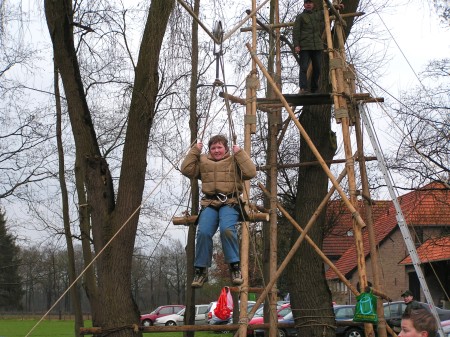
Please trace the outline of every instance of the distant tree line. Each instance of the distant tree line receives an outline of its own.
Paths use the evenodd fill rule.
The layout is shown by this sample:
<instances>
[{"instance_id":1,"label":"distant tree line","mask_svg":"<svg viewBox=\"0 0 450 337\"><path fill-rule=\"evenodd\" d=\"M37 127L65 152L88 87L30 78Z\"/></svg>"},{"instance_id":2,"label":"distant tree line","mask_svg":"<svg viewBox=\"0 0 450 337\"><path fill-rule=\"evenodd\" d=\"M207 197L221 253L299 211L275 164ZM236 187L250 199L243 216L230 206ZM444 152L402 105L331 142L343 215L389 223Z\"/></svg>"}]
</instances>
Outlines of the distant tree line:
<instances>
[{"instance_id":1,"label":"distant tree line","mask_svg":"<svg viewBox=\"0 0 450 337\"><path fill-rule=\"evenodd\" d=\"M66 248L53 245L18 246L13 235L8 230L5 212L0 212L0 312L14 314L43 314L53 307L51 315L73 314L73 308L68 290L71 285L69 279L69 264ZM148 313L160 305L171 304L186 304L186 262L185 249L180 241L171 241L167 243L158 245L152 252L147 252L142 249L136 248L133 258L132 279L132 293L141 313ZM229 275L228 266L225 262L218 236L215 236L214 265L210 271L210 280L198 295L196 300L197 304L206 304L217 299L223 286L229 285ZM251 254L251 284L262 286L262 277L259 268L261 256L257 254ZM83 277L74 285L80 290L82 310L84 314L91 314L90 305L82 286ZM75 243L75 262L77 275L81 274L84 268L81 245ZM254 228L253 238L256 244L260 244L260 230Z\"/></svg>"},{"instance_id":2,"label":"distant tree line","mask_svg":"<svg viewBox=\"0 0 450 337\"><path fill-rule=\"evenodd\" d=\"M19 273L20 260L19 255L19 248L15 242L15 238L7 231L5 212L0 209L0 311L13 310L18 310L22 309L21 296L22 298L22 279Z\"/></svg>"},{"instance_id":3,"label":"distant tree line","mask_svg":"<svg viewBox=\"0 0 450 337\"><path fill-rule=\"evenodd\" d=\"M20 247L15 243L15 239L6 226L5 212L0 212L0 312L17 312L34 314L46 312L57 302L51 314L72 313L71 299L68 293L61 297L71 285L68 276L68 257L65 247L45 246ZM174 241L167 245L160 245L151 256L141 251L136 251L133 257L132 287L133 295L142 314L148 312L160 305L185 303L186 275L186 261L184 249L180 241ZM81 245L75 245L75 262L78 276L84 270ZM90 306L84 291L80 291L83 313L90 313ZM82 288L83 277L74 286Z\"/></svg>"}]
</instances>

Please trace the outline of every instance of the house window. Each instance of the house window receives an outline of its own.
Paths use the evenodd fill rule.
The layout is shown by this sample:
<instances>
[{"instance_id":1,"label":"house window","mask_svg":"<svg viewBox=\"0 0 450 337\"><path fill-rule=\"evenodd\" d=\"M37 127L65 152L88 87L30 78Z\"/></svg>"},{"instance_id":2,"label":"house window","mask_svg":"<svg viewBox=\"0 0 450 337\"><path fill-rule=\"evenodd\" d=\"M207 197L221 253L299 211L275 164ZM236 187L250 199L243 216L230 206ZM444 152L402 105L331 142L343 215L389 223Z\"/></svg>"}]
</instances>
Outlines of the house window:
<instances>
[{"instance_id":1,"label":"house window","mask_svg":"<svg viewBox=\"0 0 450 337\"><path fill-rule=\"evenodd\" d=\"M450 235L450 227L446 226L447 227L442 227L441 232L441 236L445 236Z\"/></svg>"},{"instance_id":2,"label":"house window","mask_svg":"<svg viewBox=\"0 0 450 337\"><path fill-rule=\"evenodd\" d=\"M413 227L414 229L414 234L415 232L414 238L415 246L418 247L423 243L423 228L421 227Z\"/></svg>"}]
</instances>

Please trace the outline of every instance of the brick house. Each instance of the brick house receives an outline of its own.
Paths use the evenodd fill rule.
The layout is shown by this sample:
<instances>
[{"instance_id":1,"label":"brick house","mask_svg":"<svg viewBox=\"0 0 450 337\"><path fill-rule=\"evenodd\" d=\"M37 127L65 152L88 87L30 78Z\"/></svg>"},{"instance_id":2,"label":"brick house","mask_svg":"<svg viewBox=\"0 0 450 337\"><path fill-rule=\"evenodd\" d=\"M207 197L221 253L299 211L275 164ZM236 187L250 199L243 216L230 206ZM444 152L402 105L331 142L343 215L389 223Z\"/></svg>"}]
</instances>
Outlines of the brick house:
<instances>
[{"instance_id":1,"label":"brick house","mask_svg":"<svg viewBox=\"0 0 450 337\"><path fill-rule=\"evenodd\" d=\"M434 301L437 306L448 305L446 294L450 294L450 191L443 183L431 183L418 190L410 192L398 198L404 216L416 245L417 252L422 263L422 270ZM396 212L392 201L377 201L372 208L373 213L376 242L378 248L380 277L383 291L394 300L401 300L401 293L408 288L415 294L415 298L421 301L425 300L417 277L396 219ZM329 226L323 244L323 252L347 278L355 287L358 282L356 251L354 243L351 215L341 201L332 201L328 207L327 216ZM328 268L326 275L335 301L340 304L355 303L355 298L332 270ZM368 280L372 280L372 272L367 230L363 228L363 238L366 260L366 269ZM360 202L360 214L364 217L363 203Z\"/></svg>"}]
</instances>

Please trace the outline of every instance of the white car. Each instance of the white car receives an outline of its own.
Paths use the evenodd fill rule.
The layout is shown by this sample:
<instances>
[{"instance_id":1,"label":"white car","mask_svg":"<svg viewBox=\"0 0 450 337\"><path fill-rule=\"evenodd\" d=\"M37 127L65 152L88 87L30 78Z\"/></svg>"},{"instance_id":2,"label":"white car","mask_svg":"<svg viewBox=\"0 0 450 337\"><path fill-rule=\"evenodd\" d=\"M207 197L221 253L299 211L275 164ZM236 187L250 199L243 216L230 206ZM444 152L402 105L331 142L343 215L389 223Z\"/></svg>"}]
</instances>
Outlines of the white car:
<instances>
[{"instance_id":1,"label":"white car","mask_svg":"<svg viewBox=\"0 0 450 337\"><path fill-rule=\"evenodd\" d=\"M450 337L450 320L444 320L446 321L441 321L441 325L443 329L444 333L444 337Z\"/></svg>"},{"instance_id":2,"label":"white car","mask_svg":"<svg viewBox=\"0 0 450 337\"><path fill-rule=\"evenodd\" d=\"M156 326L171 326L184 325L184 316L185 308L178 312L179 313L163 316L158 318L154 321L153 325Z\"/></svg>"},{"instance_id":3,"label":"white car","mask_svg":"<svg viewBox=\"0 0 450 337\"><path fill-rule=\"evenodd\" d=\"M179 326L184 325L184 319L185 309L181 309L178 313L157 318L154 323L155 326ZM199 305L195 305L195 325L207 324L205 315L207 312L209 305L205 304L201 304Z\"/></svg>"}]
</instances>

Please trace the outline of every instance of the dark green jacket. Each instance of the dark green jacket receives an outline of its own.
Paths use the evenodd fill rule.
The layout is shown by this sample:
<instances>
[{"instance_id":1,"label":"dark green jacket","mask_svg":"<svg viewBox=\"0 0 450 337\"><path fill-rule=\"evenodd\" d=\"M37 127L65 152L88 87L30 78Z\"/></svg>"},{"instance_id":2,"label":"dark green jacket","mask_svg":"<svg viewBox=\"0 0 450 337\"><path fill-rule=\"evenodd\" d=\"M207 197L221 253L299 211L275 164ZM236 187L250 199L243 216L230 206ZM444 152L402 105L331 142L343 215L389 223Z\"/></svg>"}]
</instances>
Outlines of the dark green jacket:
<instances>
[{"instance_id":1,"label":"dark green jacket","mask_svg":"<svg viewBox=\"0 0 450 337\"><path fill-rule=\"evenodd\" d=\"M404 312L410 314L411 310L414 310L423 308L417 301L413 300L407 304Z\"/></svg>"},{"instance_id":2,"label":"dark green jacket","mask_svg":"<svg viewBox=\"0 0 450 337\"><path fill-rule=\"evenodd\" d=\"M324 45L322 39L322 34L324 30L324 19L323 10L315 11L309 11L305 10L298 15L295 20L293 31L293 41L294 47L300 46L301 50L324 50Z\"/></svg>"}]
</instances>

